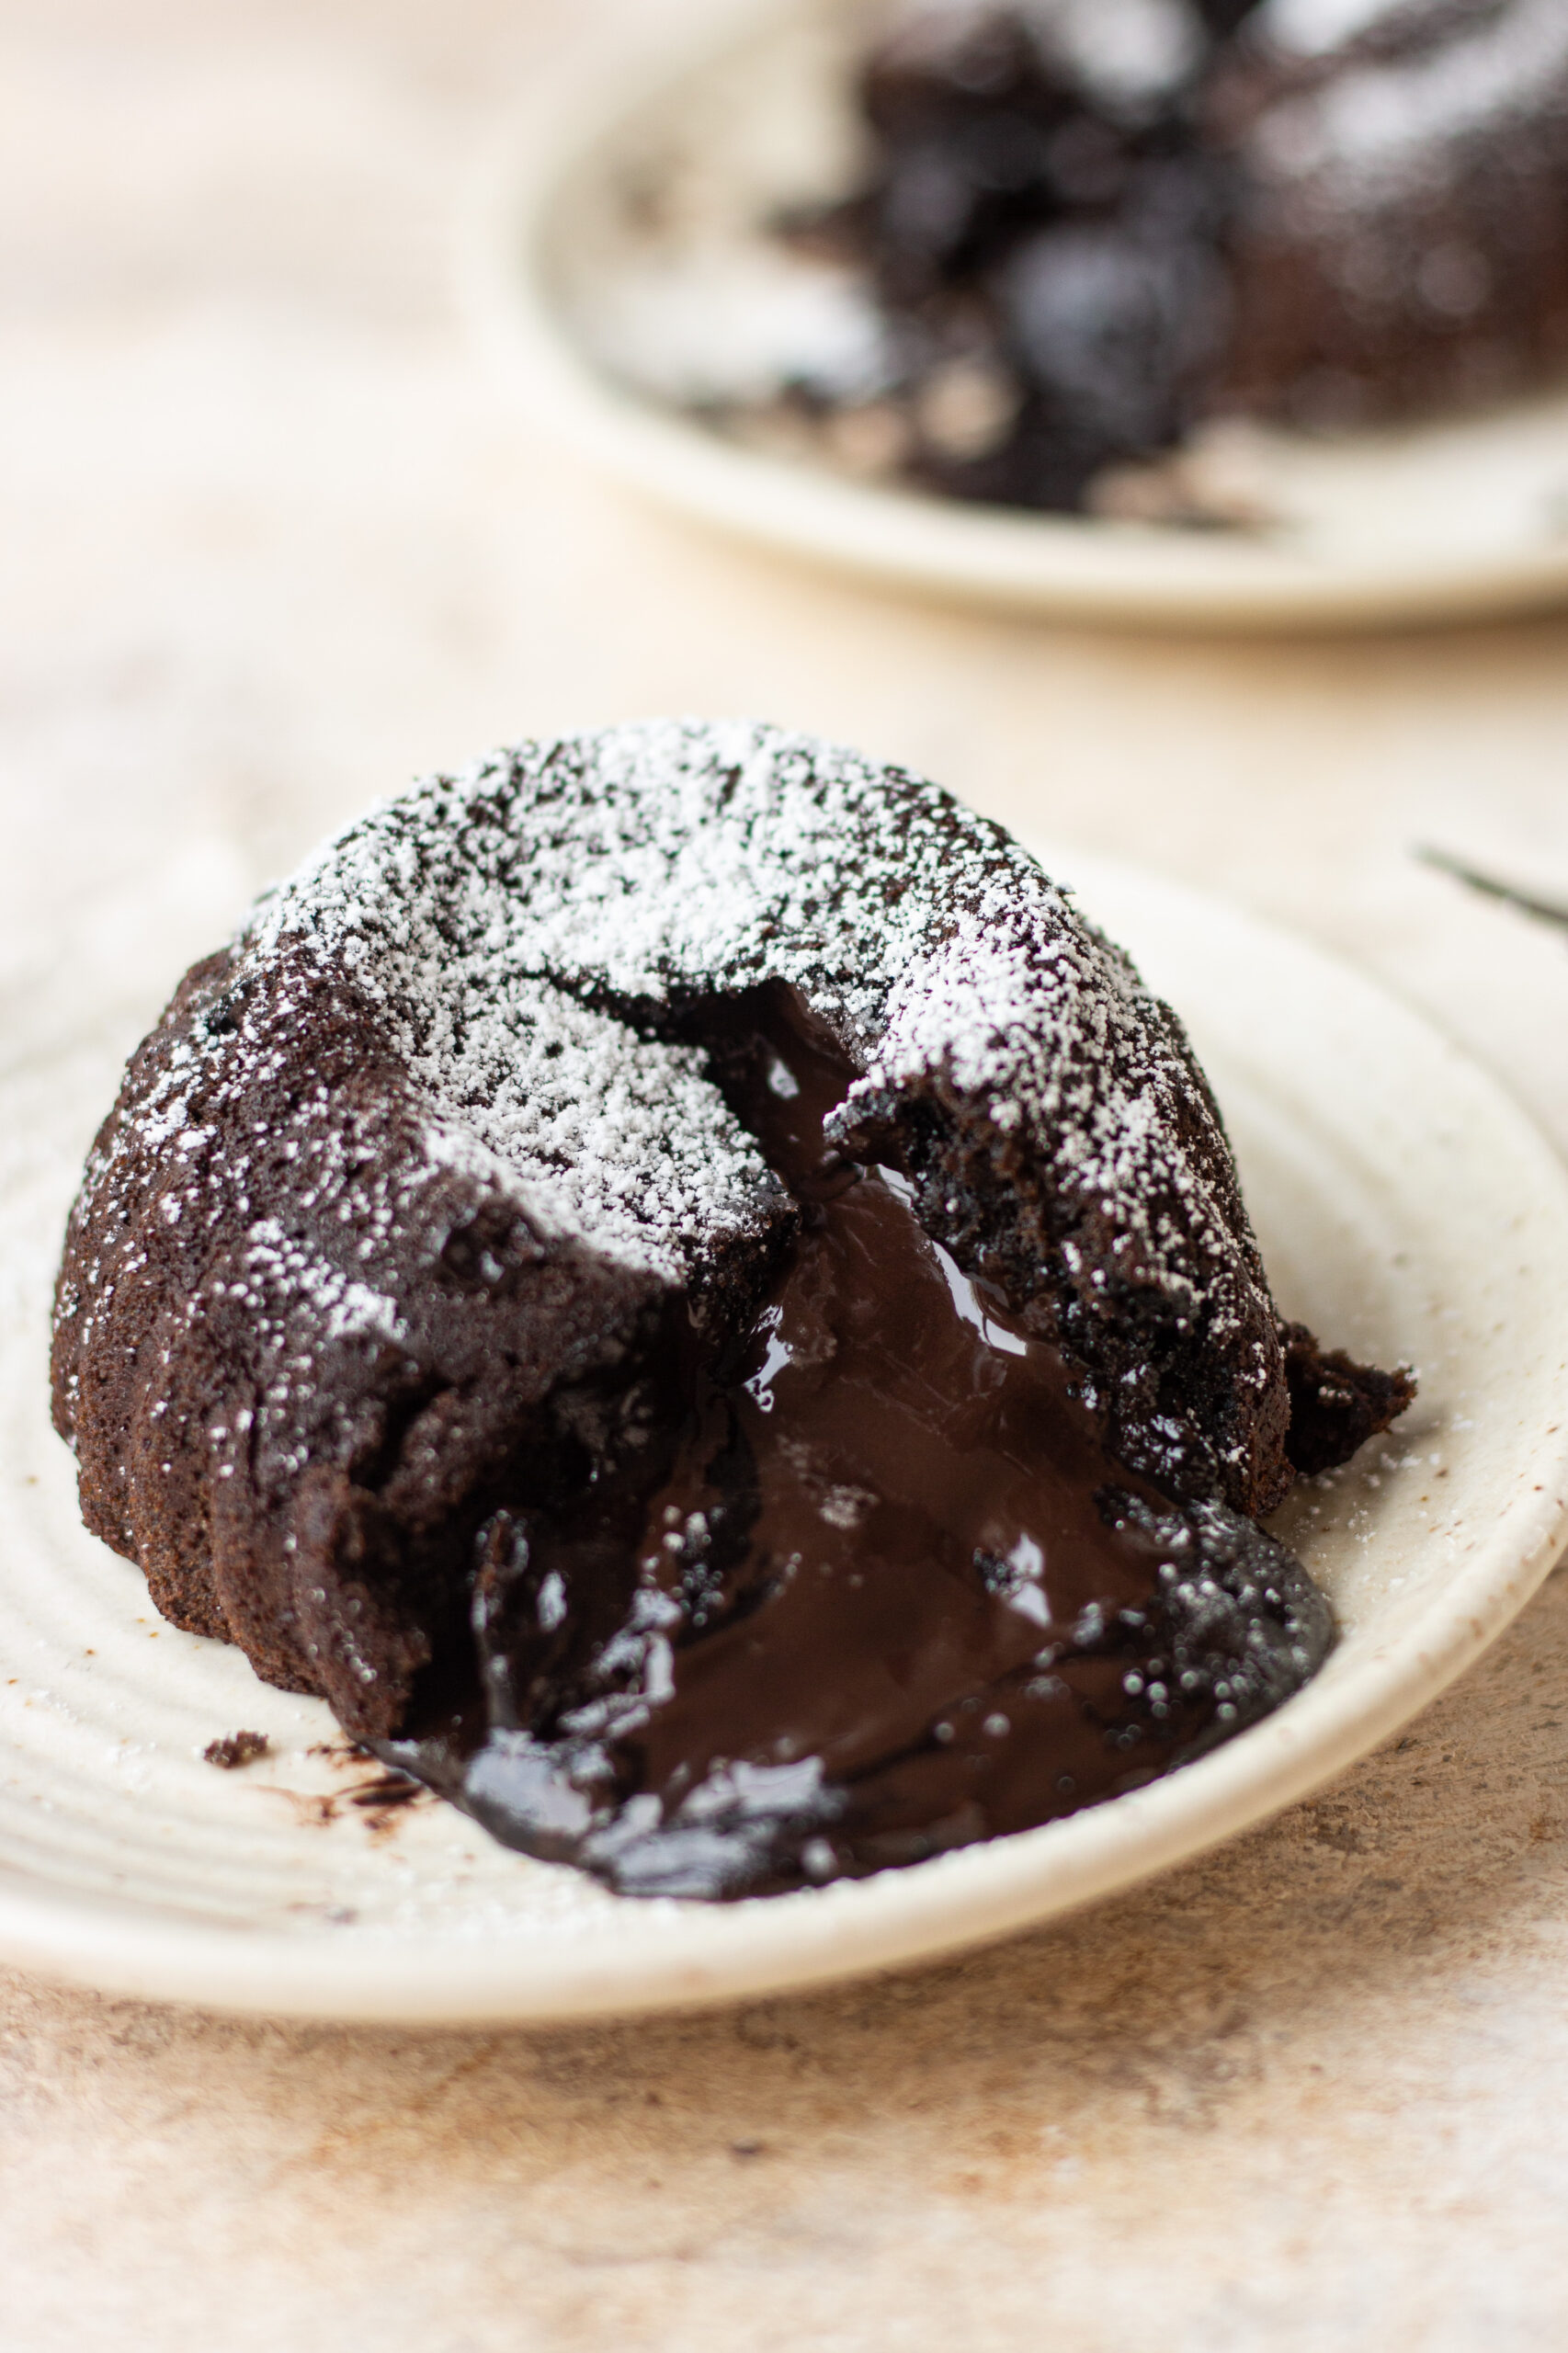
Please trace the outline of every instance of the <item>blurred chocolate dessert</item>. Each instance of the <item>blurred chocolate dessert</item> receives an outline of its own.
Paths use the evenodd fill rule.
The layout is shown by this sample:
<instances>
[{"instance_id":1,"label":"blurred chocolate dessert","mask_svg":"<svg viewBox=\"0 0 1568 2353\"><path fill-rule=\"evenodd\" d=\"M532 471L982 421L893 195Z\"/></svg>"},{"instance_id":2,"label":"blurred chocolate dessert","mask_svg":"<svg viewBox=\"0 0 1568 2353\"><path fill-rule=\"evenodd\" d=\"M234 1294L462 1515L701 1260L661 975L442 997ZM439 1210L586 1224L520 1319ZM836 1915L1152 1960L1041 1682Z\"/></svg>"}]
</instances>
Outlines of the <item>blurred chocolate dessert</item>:
<instances>
[{"instance_id":1,"label":"blurred chocolate dessert","mask_svg":"<svg viewBox=\"0 0 1568 2353\"><path fill-rule=\"evenodd\" d=\"M1117 470L1176 449L1204 423L1235 415L1328 428L1446 410L1539 382L1568 356L1568 8L1555 0L926 0L900 13L861 66L856 98L872 152L860 185L844 202L789 224L785 233L864 272L881 326L882 381L842 396L815 385L780 388L818 426L828 456L964 498L1044 509L1117 508Z\"/></svg>"}]
</instances>

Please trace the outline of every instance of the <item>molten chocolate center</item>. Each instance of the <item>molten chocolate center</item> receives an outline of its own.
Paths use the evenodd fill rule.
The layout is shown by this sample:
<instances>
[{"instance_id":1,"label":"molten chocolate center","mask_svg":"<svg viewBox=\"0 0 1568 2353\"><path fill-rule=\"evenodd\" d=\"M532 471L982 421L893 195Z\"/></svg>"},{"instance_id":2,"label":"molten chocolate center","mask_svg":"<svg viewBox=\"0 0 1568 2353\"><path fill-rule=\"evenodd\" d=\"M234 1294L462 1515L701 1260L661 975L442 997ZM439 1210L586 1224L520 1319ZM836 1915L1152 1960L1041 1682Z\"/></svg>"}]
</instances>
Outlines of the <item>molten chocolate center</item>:
<instances>
[{"instance_id":1,"label":"molten chocolate center","mask_svg":"<svg viewBox=\"0 0 1568 2353\"><path fill-rule=\"evenodd\" d=\"M1227 1711L1211 1688L1184 1692L1162 1630L1160 1578L1169 1537L1147 1525L1169 1502L1111 1458L1062 1358L921 1230L903 1176L846 1162L824 1143L823 1126L857 1074L789 993L769 988L711 1010L704 1033L721 1085L801 1208L801 1234L746 1329L715 1347L683 1339L658 1367L652 1405L567 1509L502 1512L489 1525L473 1612L485 1702L382 1752L459 1800L510 1844L585 1865L626 1892L725 1896L861 1872L1041 1822L1150 1778Z\"/></svg>"}]
</instances>

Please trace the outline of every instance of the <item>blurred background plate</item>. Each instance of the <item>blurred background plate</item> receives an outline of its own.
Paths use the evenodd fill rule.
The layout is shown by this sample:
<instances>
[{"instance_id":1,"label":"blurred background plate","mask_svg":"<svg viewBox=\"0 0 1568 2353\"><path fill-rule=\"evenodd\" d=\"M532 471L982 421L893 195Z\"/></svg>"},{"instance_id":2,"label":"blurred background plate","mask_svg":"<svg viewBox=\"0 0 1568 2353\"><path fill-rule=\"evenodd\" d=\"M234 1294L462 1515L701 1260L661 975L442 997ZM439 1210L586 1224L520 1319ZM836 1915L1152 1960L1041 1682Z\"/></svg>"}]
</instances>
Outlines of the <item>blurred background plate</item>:
<instances>
[{"instance_id":1,"label":"blurred background plate","mask_svg":"<svg viewBox=\"0 0 1568 2353\"><path fill-rule=\"evenodd\" d=\"M485 339L513 374L528 415L565 435L625 482L733 534L891 585L1016 610L1191 629L1289 630L1452 619L1547 605L1568 596L1568 390L1448 422L1328 440L1245 427L1217 436L1208 462L1265 522L1246 528L1194 529L985 508L837 476L818 460L743 446L685 413L679 400L752 371L760 386L774 358L857 334L842 279L823 265L787 256L762 226L781 209L829 199L852 183L858 149L848 95L851 66L882 9L880 0L746 0L704 14L704 29L637 58L602 59L536 99L504 132L481 177L463 237L463 290Z\"/></svg>"},{"instance_id":2,"label":"blurred background plate","mask_svg":"<svg viewBox=\"0 0 1568 2353\"><path fill-rule=\"evenodd\" d=\"M1321 1677L1277 1715L1165 1780L1064 1822L868 1881L729 1906L619 1901L572 1871L510 1854L431 1800L390 1804L377 1768L345 1750L324 1707L261 1686L237 1653L161 1622L137 1574L81 1529L70 1457L48 1427L43 1336L61 1228L106 1083L102 1057L85 1038L6 1079L0 1131L21 1138L0 1211L0 1956L112 1991L239 2009L436 2023L573 2017L691 2003L801 1986L951 1949L1061 1913L1171 1866L1297 1800L1398 1728L1498 1633L1554 1564L1568 1522L1568 1174L1498 1087L1413 1013L1316 950L1209 899L1144 876L1072 859L1086 909L1126 943L1187 1021L1217 1088L1282 1309L1363 1356L1417 1366L1422 1393L1405 1422L1341 1474L1299 1487L1275 1523L1333 1594L1345 1638ZM202 1750L241 1729L267 1734L270 1753L240 1771L215 1770Z\"/></svg>"}]
</instances>

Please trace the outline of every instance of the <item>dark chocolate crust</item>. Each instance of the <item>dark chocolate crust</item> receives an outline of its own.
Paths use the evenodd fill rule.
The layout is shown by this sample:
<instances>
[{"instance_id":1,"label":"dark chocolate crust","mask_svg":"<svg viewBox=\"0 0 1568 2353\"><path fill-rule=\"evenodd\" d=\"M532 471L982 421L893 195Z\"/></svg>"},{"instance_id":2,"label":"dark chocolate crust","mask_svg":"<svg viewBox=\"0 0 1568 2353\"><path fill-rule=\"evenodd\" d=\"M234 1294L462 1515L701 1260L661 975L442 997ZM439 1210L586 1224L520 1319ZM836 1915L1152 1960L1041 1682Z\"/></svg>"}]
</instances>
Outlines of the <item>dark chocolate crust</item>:
<instances>
[{"instance_id":1,"label":"dark chocolate crust","mask_svg":"<svg viewBox=\"0 0 1568 2353\"><path fill-rule=\"evenodd\" d=\"M796 1228L797 1208L714 1085L702 1040L704 1006L771 979L792 987L863 1075L831 1124L842 1147L904 1169L927 1231L1074 1361L1117 1457L1171 1497L1257 1517L1277 1505L1293 1475L1287 1352L1213 1101L1175 1018L1016 844L930 784L804 739L755 726L663 722L521 747L384 804L260 905L233 946L194 968L135 1057L90 1157L60 1272L53 1353L55 1424L76 1450L86 1524L143 1569L157 1607L178 1625L239 1643L266 1680L324 1697L351 1733L385 1740L403 1724L419 1675L469 1608L476 1531L501 1502L551 1505L649 1409L640 1377L673 1316L721 1331L751 1308ZM1396 1379L1342 1425L1315 1411L1312 1467L1388 1422L1404 1396Z\"/></svg>"},{"instance_id":2,"label":"dark chocolate crust","mask_svg":"<svg viewBox=\"0 0 1568 2353\"><path fill-rule=\"evenodd\" d=\"M652 1302L651 1283L566 1241L540 1242L502 1192L463 1169L437 1168L405 1190L401 1228L390 1247L366 1254L357 1224L356 1179L372 1165L406 1164L417 1150L418 1111L382 1022L352 987L287 952L264 972L230 949L196 967L129 1068L119 1104L97 1141L62 1264L54 1361L56 1424L75 1446L85 1524L142 1568L157 1608L176 1625L238 1643L266 1681L322 1694L356 1733L392 1730L449 1597L461 1583L485 1479L518 1444L556 1445L555 1404L613 1358ZM354 1289L367 1279L397 1286L396 1335L353 1316ZM176 1136L140 1116L188 1070ZM333 1269L338 1283L299 1283L305 1265ZM279 1229L275 1249L256 1245L262 1218Z\"/></svg>"}]
</instances>

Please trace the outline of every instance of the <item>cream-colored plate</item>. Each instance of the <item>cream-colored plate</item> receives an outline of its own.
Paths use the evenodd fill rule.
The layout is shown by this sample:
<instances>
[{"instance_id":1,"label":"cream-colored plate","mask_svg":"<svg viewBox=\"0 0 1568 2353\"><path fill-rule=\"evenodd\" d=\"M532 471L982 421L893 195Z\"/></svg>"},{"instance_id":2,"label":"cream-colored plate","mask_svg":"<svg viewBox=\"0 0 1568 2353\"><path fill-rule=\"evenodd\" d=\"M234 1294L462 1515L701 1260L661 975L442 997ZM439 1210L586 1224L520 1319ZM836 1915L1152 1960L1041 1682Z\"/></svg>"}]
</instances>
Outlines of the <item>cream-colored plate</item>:
<instances>
[{"instance_id":1,"label":"cream-colored plate","mask_svg":"<svg viewBox=\"0 0 1568 2353\"><path fill-rule=\"evenodd\" d=\"M768 381L802 352L849 366L861 332L841 279L823 265L788 259L758 227L782 206L837 194L853 182L857 140L846 105L847 63L884 0L731 0L673 62L667 35L650 57L597 59L587 75L533 100L497 143L466 227L462 273L470 307L531 410L631 483L734 534L893 585L1043 613L1199 629L1336 628L1484 613L1543 604L1568 596L1568 392L1442 425L1325 442L1265 432L1222 435L1199 467L1210 492L1267 517L1257 529L1201 530L1011 514L845 479L811 457L762 454L691 420L670 394Z\"/></svg>"},{"instance_id":2,"label":"cream-colored plate","mask_svg":"<svg viewBox=\"0 0 1568 2353\"><path fill-rule=\"evenodd\" d=\"M0 1132L11 1140L0 1268L0 1955L119 1992L341 2018L441 2021L561 2017L697 2001L803 1984L949 1949L1046 1918L1165 1868L1299 1798L1394 1730L1478 1654L1551 1570L1568 1529L1568 1174L1499 1089L1431 1029L1346 969L1225 907L1153 880L1075 860L1085 902L1187 1017L1229 1122L1281 1305L1356 1352L1418 1365L1422 1395L1403 1426L1334 1482L1299 1489L1276 1523L1334 1595L1345 1637L1323 1675L1275 1717L1159 1784L1057 1824L870 1881L725 1907L616 1900L571 1871L511 1855L429 1800L383 1815L344 1798L368 1768L313 1751L335 1737L324 1708L264 1688L236 1653L163 1625L132 1570L81 1530L69 1458L46 1425L43 1358L49 1284L82 1140L103 1104L103 1056L65 1041L6 1081ZM221 1772L200 1759L207 1742L243 1727L267 1733L274 1753L242 1772Z\"/></svg>"}]
</instances>

